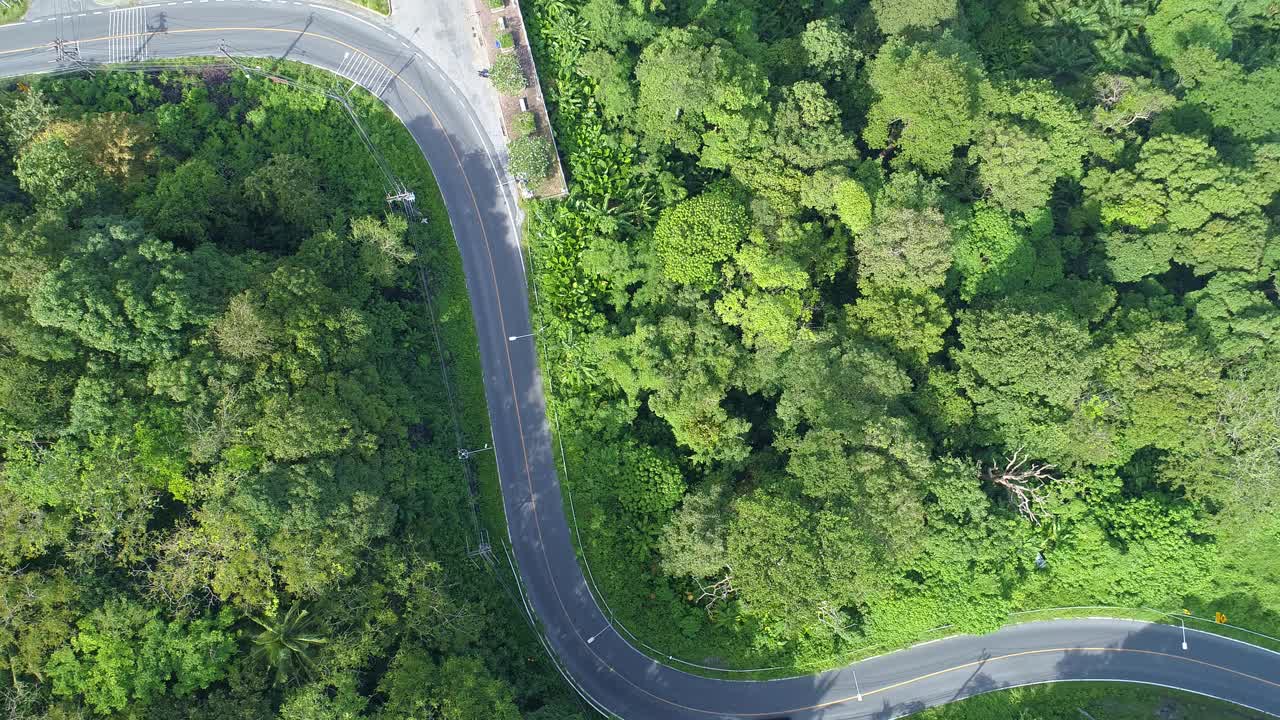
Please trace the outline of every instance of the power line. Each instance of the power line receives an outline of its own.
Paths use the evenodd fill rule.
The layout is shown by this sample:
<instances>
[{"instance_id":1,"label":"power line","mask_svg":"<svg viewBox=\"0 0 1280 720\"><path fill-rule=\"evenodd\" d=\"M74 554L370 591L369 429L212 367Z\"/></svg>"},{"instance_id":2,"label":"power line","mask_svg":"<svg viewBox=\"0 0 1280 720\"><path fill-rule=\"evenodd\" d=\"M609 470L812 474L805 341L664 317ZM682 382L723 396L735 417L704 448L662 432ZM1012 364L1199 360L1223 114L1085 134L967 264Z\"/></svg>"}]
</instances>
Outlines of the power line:
<instances>
[{"instance_id":1,"label":"power line","mask_svg":"<svg viewBox=\"0 0 1280 720\"><path fill-rule=\"evenodd\" d=\"M243 72L265 78L272 82L319 94L336 103L342 108L383 176L385 195L387 204L398 209L410 219L421 222L427 221L416 207L416 195L401 182L388 162L372 141L346 93L335 93L331 89L301 80L277 74L243 62L231 53L228 45L223 40L219 45L219 51Z\"/></svg>"}]
</instances>

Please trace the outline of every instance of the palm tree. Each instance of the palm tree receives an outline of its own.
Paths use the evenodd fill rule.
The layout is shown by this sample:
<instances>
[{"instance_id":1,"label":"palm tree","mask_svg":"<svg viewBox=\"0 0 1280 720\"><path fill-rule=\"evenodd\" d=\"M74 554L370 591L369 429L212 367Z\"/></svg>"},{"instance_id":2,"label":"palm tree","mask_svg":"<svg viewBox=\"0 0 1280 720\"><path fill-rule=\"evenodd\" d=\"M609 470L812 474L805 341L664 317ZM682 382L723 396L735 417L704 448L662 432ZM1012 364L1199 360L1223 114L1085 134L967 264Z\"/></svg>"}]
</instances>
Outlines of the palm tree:
<instances>
[{"instance_id":1,"label":"palm tree","mask_svg":"<svg viewBox=\"0 0 1280 720\"><path fill-rule=\"evenodd\" d=\"M263 629L251 639L254 646L253 656L261 658L275 672L275 685L285 684L296 676L309 676L314 672L315 664L312 655L318 646L326 643L327 639L309 632L316 619L295 600L282 617L272 618L248 617Z\"/></svg>"}]
</instances>

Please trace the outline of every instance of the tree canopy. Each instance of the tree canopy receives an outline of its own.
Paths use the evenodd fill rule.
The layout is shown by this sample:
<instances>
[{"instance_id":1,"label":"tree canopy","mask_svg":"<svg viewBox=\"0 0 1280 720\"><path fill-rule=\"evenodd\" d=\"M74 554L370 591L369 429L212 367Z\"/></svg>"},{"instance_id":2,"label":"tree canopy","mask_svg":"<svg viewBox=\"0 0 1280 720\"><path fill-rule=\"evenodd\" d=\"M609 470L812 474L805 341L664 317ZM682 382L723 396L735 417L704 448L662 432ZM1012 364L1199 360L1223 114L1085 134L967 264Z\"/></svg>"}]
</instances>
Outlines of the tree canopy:
<instances>
[{"instance_id":1,"label":"tree canopy","mask_svg":"<svg viewBox=\"0 0 1280 720\"><path fill-rule=\"evenodd\" d=\"M647 644L686 659L745 667L829 665L851 648L908 643L941 624L983 633L1005 622L1011 610L1094 604L1233 610L1247 625L1280 630L1276 560L1253 549L1277 542L1275 454L1268 451L1280 310L1280 133L1274 15L1261 3L1170 0L1113 3L890 0L851 4L592 0L579 10L551 0L530 0L533 45L559 111L554 120L573 187L567 200L532 207L529 227L544 353L585 555L612 610ZM635 447L661 458L666 471L636 474Z\"/></svg>"}]
</instances>

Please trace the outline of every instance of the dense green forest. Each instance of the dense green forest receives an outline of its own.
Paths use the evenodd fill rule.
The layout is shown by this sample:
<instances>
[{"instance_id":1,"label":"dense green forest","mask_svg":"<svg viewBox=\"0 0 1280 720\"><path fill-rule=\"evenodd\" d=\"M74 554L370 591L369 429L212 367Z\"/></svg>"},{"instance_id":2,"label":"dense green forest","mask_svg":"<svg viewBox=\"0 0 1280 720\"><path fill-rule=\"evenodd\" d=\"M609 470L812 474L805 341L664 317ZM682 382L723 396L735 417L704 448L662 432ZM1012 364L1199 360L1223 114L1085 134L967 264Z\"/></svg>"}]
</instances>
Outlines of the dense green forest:
<instances>
[{"instance_id":1,"label":"dense green forest","mask_svg":"<svg viewBox=\"0 0 1280 720\"><path fill-rule=\"evenodd\" d=\"M464 558L464 539L475 532L429 316L416 268L429 268L445 346L468 412L460 418L467 436L488 437L475 340L456 248L426 163L402 125L369 98L359 101L369 132L422 202L429 225L387 214L381 174L342 110L318 95L211 67L200 72L108 73L11 85L0 100L0 603L0 718L59 720L94 716L204 720L505 719L578 717L576 708L498 580Z\"/></svg>"},{"instance_id":2,"label":"dense green forest","mask_svg":"<svg viewBox=\"0 0 1280 720\"><path fill-rule=\"evenodd\" d=\"M941 625L968 632L991 630L1019 609L1091 604L1225 613L1233 623L1280 630L1280 311L1276 274L1280 266L1280 4L1266 0L529 0L525 8L572 184L568 200L533 206L528 236L534 258L543 356L587 561L617 619L665 654L738 667L828 665L853 648L895 646Z\"/></svg>"}]
</instances>

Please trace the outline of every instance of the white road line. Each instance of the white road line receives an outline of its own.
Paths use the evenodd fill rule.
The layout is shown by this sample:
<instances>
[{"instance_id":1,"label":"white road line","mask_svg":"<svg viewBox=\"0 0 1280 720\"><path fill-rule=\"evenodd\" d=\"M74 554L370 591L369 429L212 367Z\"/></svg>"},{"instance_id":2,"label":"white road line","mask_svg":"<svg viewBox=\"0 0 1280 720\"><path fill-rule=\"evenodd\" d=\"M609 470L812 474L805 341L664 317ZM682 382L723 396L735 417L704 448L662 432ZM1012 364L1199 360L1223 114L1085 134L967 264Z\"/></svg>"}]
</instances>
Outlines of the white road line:
<instances>
[{"instance_id":1,"label":"white road line","mask_svg":"<svg viewBox=\"0 0 1280 720\"><path fill-rule=\"evenodd\" d=\"M349 67L348 65L346 77L354 82L358 83L358 79L364 67L368 60L367 56L360 52L356 52L353 57L353 61Z\"/></svg>"},{"instance_id":2,"label":"white road line","mask_svg":"<svg viewBox=\"0 0 1280 720\"><path fill-rule=\"evenodd\" d=\"M344 52L343 59L335 73L342 77L347 77L348 68L353 63L357 56L348 51L349 52Z\"/></svg>"},{"instance_id":3,"label":"white road line","mask_svg":"<svg viewBox=\"0 0 1280 720\"><path fill-rule=\"evenodd\" d=\"M360 78L357 82L366 89L372 88L372 80L377 75L379 68L378 64L372 57L368 57L368 61L362 71Z\"/></svg>"},{"instance_id":4,"label":"white road line","mask_svg":"<svg viewBox=\"0 0 1280 720\"><path fill-rule=\"evenodd\" d=\"M95 11L91 14L95 15L99 15L103 14L104 11Z\"/></svg>"}]
</instances>

